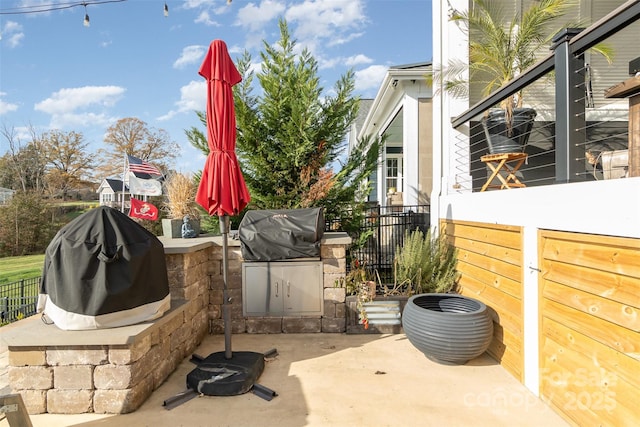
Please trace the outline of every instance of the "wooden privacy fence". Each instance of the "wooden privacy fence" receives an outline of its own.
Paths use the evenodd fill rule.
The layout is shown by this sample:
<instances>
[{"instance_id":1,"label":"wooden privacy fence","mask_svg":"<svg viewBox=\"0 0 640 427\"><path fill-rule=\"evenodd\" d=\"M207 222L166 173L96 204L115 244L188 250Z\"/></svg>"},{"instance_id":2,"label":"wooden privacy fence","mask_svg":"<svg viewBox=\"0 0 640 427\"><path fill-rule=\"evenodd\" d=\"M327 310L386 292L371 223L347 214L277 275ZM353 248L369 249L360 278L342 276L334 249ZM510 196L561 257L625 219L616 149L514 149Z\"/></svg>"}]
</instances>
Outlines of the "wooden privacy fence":
<instances>
[{"instance_id":1,"label":"wooden privacy fence","mask_svg":"<svg viewBox=\"0 0 640 427\"><path fill-rule=\"evenodd\" d=\"M640 386L640 272L640 240L636 239L552 231L540 231L541 255L541 270L540 395L576 425L640 425L640 414L637 409Z\"/></svg>"}]
</instances>

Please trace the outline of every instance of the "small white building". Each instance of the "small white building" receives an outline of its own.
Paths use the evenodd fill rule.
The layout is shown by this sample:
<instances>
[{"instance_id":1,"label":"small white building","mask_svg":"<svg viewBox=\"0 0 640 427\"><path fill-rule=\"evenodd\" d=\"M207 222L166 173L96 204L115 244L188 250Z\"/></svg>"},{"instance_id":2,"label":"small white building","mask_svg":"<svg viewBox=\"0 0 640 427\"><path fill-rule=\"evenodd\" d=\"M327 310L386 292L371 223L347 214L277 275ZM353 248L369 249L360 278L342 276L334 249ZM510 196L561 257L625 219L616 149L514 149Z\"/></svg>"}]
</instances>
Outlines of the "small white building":
<instances>
[{"instance_id":1,"label":"small white building","mask_svg":"<svg viewBox=\"0 0 640 427\"><path fill-rule=\"evenodd\" d=\"M15 193L15 190L10 189L2 187L0 187L0 205L2 205L8 203L12 198Z\"/></svg>"},{"instance_id":2,"label":"small white building","mask_svg":"<svg viewBox=\"0 0 640 427\"><path fill-rule=\"evenodd\" d=\"M112 207L117 207L121 206L124 196L126 202L126 194L128 194L128 189L125 184L123 193L123 180L107 178L102 181L97 191L99 198L99 205L103 206L104 205Z\"/></svg>"}]
</instances>

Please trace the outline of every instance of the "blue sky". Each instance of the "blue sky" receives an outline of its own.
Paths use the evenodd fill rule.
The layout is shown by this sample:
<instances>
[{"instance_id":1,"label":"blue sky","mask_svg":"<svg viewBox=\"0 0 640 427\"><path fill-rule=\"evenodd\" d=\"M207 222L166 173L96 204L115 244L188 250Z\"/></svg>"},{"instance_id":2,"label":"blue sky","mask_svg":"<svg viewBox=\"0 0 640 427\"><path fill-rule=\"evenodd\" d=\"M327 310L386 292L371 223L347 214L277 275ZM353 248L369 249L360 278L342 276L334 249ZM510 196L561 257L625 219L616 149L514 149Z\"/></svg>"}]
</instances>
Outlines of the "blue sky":
<instances>
[{"instance_id":1,"label":"blue sky","mask_svg":"<svg viewBox=\"0 0 640 427\"><path fill-rule=\"evenodd\" d=\"M79 6L45 13L5 14L16 8L41 4L51 5L72 3L68 0L1 0L0 10L0 126L16 130L24 142L29 141L28 125L40 132L56 129L83 133L93 152L101 147L105 130L120 118L137 117L153 129L164 129L182 149L174 166L177 171L192 172L203 168L205 158L188 143L184 130L200 125L194 110L205 110L206 86L198 71L209 43L215 39L225 40L234 61L246 48L258 68L263 40L273 44L279 39L278 20L284 17L299 47L307 47L319 63L319 73L325 93L329 93L339 77L351 68L356 72L356 94L366 98L374 98L388 66L431 61L431 0L340 0L290 1L268 0L257 1L195 0L167 1L169 16L163 16L164 0L134 0L87 6L86 11L90 18L90 27L82 26L86 8ZM3 137L0 141L0 156L9 148Z\"/></svg>"}]
</instances>

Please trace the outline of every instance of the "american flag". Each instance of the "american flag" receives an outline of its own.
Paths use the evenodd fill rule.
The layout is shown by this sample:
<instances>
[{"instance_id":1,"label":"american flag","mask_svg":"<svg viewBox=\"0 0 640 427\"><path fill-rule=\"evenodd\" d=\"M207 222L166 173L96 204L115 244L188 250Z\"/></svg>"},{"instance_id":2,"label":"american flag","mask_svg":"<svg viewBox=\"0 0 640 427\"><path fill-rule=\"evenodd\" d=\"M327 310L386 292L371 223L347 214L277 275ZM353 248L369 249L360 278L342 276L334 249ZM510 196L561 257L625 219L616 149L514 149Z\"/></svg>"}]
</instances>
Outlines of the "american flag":
<instances>
[{"instance_id":1,"label":"american flag","mask_svg":"<svg viewBox=\"0 0 640 427\"><path fill-rule=\"evenodd\" d=\"M146 173L146 174L162 176L163 175L158 168L145 161L133 156L128 155L129 171L135 173Z\"/></svg>"}]
</instances>

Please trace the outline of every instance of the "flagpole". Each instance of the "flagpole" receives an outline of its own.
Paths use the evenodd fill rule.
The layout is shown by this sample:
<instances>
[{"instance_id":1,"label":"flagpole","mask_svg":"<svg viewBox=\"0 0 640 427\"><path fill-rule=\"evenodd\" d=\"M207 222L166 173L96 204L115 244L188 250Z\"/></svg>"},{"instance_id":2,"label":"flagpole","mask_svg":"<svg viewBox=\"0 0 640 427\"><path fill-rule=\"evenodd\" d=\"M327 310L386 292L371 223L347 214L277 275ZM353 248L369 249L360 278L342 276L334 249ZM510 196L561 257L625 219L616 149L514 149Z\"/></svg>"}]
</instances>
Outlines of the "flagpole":
<instances>
[{"instance_id":1,"label":"flagpole","mask_svg":"<svg viewBox=\"0 0 640 427\"><path fill-rule=\"evenodd\" d=\"M125 182L126 168L127 156L126 151L122 154L124 154L123 159L123 165L122 186L122 197L121 208L121 212L124 213L124 202L126 193L125 188Z\"/></svg>"}]
</instances>

